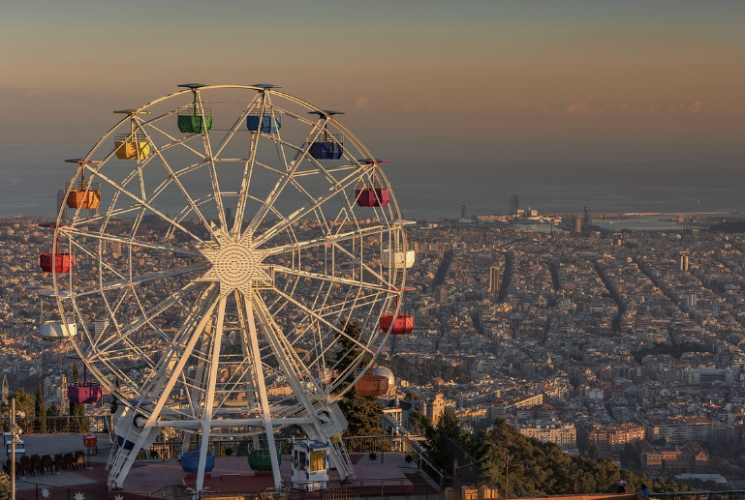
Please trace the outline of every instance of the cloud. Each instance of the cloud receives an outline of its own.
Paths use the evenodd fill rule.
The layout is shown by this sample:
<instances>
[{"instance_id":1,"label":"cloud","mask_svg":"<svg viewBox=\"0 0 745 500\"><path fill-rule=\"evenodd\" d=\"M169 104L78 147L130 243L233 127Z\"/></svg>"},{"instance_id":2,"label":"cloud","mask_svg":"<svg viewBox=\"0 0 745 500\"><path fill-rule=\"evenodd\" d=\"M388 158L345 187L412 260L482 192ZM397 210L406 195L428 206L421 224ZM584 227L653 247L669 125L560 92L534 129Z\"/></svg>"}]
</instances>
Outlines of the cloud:
<instances>
[{"instance_id":1,"label":"cloud","mask_svg":"<svg viewBox=\"0 0 745 500\"><path fill-rule=\"evenodd\" d=\"M354 101L354 108L358 110L366 109L370 101L370 97L368 96L358 96Z\"/></svg>"}]
</instances>

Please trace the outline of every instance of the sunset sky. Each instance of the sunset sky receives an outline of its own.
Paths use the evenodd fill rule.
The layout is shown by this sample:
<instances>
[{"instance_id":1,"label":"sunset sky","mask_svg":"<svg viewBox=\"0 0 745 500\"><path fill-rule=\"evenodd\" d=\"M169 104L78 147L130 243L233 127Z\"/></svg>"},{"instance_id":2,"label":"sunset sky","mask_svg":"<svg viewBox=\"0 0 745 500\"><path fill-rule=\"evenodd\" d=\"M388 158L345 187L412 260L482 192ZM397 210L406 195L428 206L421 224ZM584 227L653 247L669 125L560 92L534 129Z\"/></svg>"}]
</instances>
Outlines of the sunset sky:
<instances>
[{"instance_id":1,"label":"sunset sky","mask_svg":"<svg viewBox=\"0 0 745 500\"><path fill-rule=\"evenodd\" d=\"M642 127L659 133L693 129L742 132L745 119L745 29L745 1L511 1L277 1L273 2L109 0L27 1L7 0L0 15L0 83L4 114L13 113L15 123L111 123L110 110L140 105L157 96L172 92L178 83L274 83L321 106L348 111L349 120L377 127L395 117L395 128L416 126L420 131L457 128L459 133L476 134L498 130L613 130Z\"/></svg>"}]
</instances>

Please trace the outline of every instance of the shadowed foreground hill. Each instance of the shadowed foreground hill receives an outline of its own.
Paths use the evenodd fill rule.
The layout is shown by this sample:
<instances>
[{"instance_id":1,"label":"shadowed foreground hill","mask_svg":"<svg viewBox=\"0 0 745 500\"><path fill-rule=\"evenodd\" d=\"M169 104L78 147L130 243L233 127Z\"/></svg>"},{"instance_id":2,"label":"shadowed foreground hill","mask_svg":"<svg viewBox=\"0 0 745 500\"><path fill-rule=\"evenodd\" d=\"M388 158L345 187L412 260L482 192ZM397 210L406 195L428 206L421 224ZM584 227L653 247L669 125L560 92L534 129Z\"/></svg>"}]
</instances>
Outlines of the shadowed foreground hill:
<instances>
[{"instance_id":1,"label":"shadowed foreground hill","mask_svg":"<svg viewBox=\"0 0 745 500\"><path fill-rule=\"evenodd\" d=\"M493 427L475 437L460 429L457 419L452 411L447 410L436 427L428 430L428 447L434 460L450 474L455 470L457 476L467 463L453 449L454 443L477 460L481 480L492 480L510 495L525 496L537 496L567 494L615 493L621 478L627 482L626 492L638 492L644 483L653 491L693 491L688 487L658 478L653 481L649 478L618 467L609 458L602 458L597 461L564 453L559 445L551 443L544 443L522 435L504 419L497 419Z\"/></svg>"}]
</instances>

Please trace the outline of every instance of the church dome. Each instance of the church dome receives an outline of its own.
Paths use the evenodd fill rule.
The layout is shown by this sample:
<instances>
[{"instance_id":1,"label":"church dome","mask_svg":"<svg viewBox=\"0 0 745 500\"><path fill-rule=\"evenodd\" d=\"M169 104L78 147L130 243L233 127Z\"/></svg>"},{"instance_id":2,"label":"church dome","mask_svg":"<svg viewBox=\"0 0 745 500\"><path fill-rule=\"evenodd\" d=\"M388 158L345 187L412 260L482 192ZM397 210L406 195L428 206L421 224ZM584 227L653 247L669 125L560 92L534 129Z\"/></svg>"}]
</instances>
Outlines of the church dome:
<instances>
[{"instance_id":1,"label":"church dome","mask_svg":"<svg viewBox=\"0 0 745 500\"><path fill-rule=\"evenodd\" d=\"M381 366L376 366L373 371L373 375L384 376L388 378L388 387L395 387L395 378L392 372L389 368Z\"/></svg>"}]
</instances>

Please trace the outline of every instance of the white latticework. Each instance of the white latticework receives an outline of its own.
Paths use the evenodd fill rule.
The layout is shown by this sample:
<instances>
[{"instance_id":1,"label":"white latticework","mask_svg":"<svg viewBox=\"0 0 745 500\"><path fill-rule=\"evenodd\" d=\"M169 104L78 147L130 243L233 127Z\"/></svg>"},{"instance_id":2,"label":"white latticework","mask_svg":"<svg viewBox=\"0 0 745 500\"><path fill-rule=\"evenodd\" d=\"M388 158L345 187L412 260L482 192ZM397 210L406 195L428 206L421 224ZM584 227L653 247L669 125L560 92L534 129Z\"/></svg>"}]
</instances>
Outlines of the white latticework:
<instances>
[{"instance_id":1,"label":"white latticework","mask_svg":"<svg viewBox=\"0 0 745 500\"><path fill-rule=\"evenodd\" d=\"M74 344L92 374L124 403L115 426L117 443L108 463L111 488L121 488L138 452L163 432L183 437L185 448L199 443L198 489L202 487L210 440L251 437L274 450L274 430L296 423L316 439L330 441L346 424L335 403L374 360L389 333L379 330L380 315L396 314L407 268L406 240L395 198L379 164L361 142L329 113L269 86L192 86L131 111L103 137L78 164L90 182L101 183L102 202L97 214L75 210L63 225L61 212L57 230L60 248L76 256L72 272L54 275L55 293L62 321L80 325ZM331 460L344 475L354 473L345 450L332 446ZM360 186L373 186L380 203L359 203ZM276 485L281 481L276 455L271 453Z\"/></svg>"}]
</instances>

